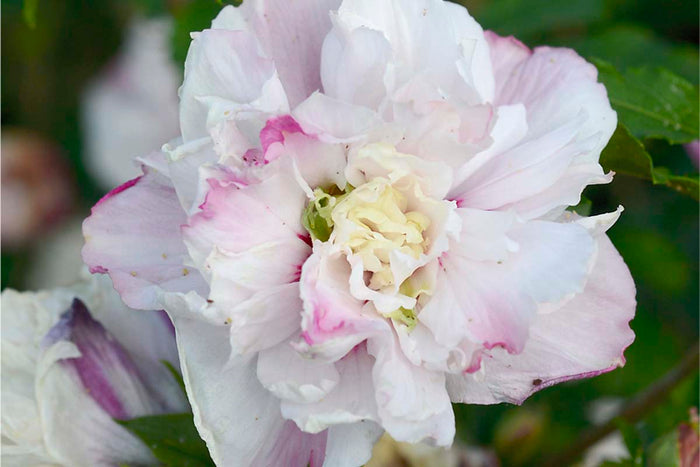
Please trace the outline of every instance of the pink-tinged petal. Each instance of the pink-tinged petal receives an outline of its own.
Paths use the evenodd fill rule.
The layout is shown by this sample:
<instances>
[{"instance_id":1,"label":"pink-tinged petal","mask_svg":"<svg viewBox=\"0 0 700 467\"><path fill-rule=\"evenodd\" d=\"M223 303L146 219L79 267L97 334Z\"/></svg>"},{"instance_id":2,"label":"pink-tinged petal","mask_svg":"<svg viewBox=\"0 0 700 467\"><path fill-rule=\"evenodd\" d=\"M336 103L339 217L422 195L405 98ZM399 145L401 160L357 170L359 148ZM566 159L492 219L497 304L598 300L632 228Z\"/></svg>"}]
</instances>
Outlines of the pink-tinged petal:
<instances>
[{"instance_id":1,"label":"pink-tinged petal","mask_svg":"<svg viewBox=\"0 0 700 467\"><path fill-rule=\"evenodd\" d=\"M339 380L330 392L318 401L298 401L287 399L283 400L281 407L283 416L294 421L304 432L317 433L327 428L331 429L336 426L345 424L379 422L375 397L374 384L372 380L372 368L374 360L367 352L365 343L357 346L341 359L334 364L330 363L339 375Z\"/></svg>"},{"instance_id":2,"label":"pink-tinged petal","mask_svg":"<svg viewBox=\"0 0 700 467\"><path fill-rule=\"evenodd\" d=\"M386 90L383 81L387 66L392 54L391 46L387 40L381 32L365 28L348 29L337 18L334 27L324 40L321 64L321 76L323 83L324 94L337 99L341 101L378 110L381 102L386 96Z\"/></svg>"},{"instance_id":3,"label":"pink-tinged petal","mask_svg":"<svg viewBox=\"0 0 700 467\"><path fill-rule=\"evenodd\" d=\"M283 149L286 155L293 160L294 168L300 178L299 182L304 188L308 195L315 187L329 187L333 185L344 189L346 185L344 170L347 162L345 146L340 144L329 144L314 137L300 134L291 134L286 138Z\"/></svg>"},{"instance_id":4,"label":"pink-tinged petal","mask_svg":"<svg viewBox=\"0 0 700 467\"><path fill-rule=\"evenodd\" d=\"M310 254L310 249L307 244L297 238L267 242L239 252L229 252L216 247L206 260L205 267L210 273L210 301L223 308L234 308L242 302L251 298L260 292L268 291L273 287L296 283L300 277L302 265Z\"/></svg>"},{"instance_id":5,"label":"pink-tinged petal","mask_svg":"<svg viewBox=\"0 0 700 467\"><path fill-rule=\"evenodd\" d=\"M315 355L331 361L339 360L358 344L379 331L388 329L388 323L372 310L368 311L363 308L363 302L358 300L351 295L347 279L350 273L350 268L344 257L338 256L331 257L319 251L315 251L304 264L300 283L300 294L304 304L301 327L303 340L300 344L300 350L306 350ZM324 249L319 242L314 249Z\"/></svg>"},{"instance_id":6,"label":"pink-tinged petal","mask_svg":"<svg viewBox=\"0 0 700 467\"><path fill-rule=\"evenodd\" d=\"M185 214L180 205L174 189L167 178L151 169L145 168L144 175L112 191L93 207L91 215L84 221L83 230L85 245L82 251L83 259L93 272L106 273L110 275L115 287L127 305L139 309L159 309L158 294L162 291L182 291L195 290L205 293L207 287L198 271L183 265L187 252L180 233L180 227L186 220Z\"/></svg>"},{"instance_id":7,"label":"pink-tinged petal","mask_svg":"<svg viewBox=\"0 0 700 467\"><path fill-rule=\"evenodd\" d=\"M335 425L329 428L328 432L326 450L325 466L331 467L354 467L360 465L365 465L370 459L374 445L383 433L383 429L375 423L367 421L362 421L351 424L347 424Z\"/></svg>"},{"instance_id":8,"label":"pink-tinged petal","mask_svg":"<svg viewBox=\"0 0 700 467\"><path fill-rule=\"evenodd\" d=\"M454 416L445 385L445 373L438 371L431 371L419 366L415 366L406 358L401 349L396 335L392 332L387 332L368 340L367 349L376 359L373 369L373 379L376 390L377 407L382 426L395 440L413 443L428 441L441 446L451 446L455 432Z\"/></svg>"},{"instance_id":9,"label":"pink-tinged petal","mask_svg":"<svg viewBox=\"0 0 700 467\"><path fill-rule=\"evenodd\" d=\"M467 178L463 184L465 190L457 199L459 206L490 210L497 209L507 209L518 206L518 202L537 195L549 188L562 178L577 157L583 156L591 151L598 140L597 136L577 141L576 136L581 126L585 121L585 114L581 114L565 124L554 128L551 132L534 138L529 135L516 146L494 156ZM546 206L546 211L538 214L543 214L555 206Z\"/></svg>"},{"instance_id":10,"label":"pink-tinged petal","mask_svg":"<svg viewBox=\"0 0 700 467\"><path fill-rule=\"evenodd\" d=\"M446 256L441 259L441 270L437 282L438 286L433 296L419 314L419 320L429 328L439 342L449 347L458 346L464 337L488 347L498 345L514 353L521 352L527 340L529 327L535 315L538 303L558 301L583 289L595 249L593 239L582 226L539 221L533 221L510 229L508 235L519 248L502 261L476 261L467 259L468 248L463 256L459 247L466 243L470 236L464 236L459 244L454 244Z\"/></svg>"},{"instance_id":11,"label":"pink-tinged petal","mask_svg":"<svg viewBox=\"0 0 700 467\"><path fill-rule=\"evenodd\" d=\"M274 61L291 106L295 106L315 91L321 89L320 68L322 42L331 27L329 12L338 8L341 0L306 0L291 2L283 0L256 0L243 3L241 7L235 8L230 6L223 9L212 26L230 29L246 29L255 35L265 55Z\"/></svg>"},{"instance_id":12,"label":"pink-tinged petal","mask_svg":"<svg viewBox=\"0 0 700 467\"><path fill-rule=\"evenodd\" d=\"M261 182L244 187L210 180L210 187L200 212L191 217L188 225L183 228L183 235L191 256L196 264L203 267L206 259L212 252L216 248L232 253L239 253L252 247L270 242L298 241L299 245L306 243L301 239L307 235L301 223L302 214L306 201L306 196L292 176L278 172Z\"/></svg>"},{"instance_id":13,"label":"pink-tinged petal","mask_svg":"<svg viewBox=\"0 0 700 467\"><path fill-rule=\"evenodd\" d=\"M614 369L625 364L623 352L634 340L634 335L628 324L635 312L635 287L628 269L610 241L603 235L598 238L598 251L596 263L583 293L577 295L563 307L551 313L538 314L530 330L530 339L520 355L511 355L498 349L486 353L483 358L483 369L478 378L468 375L448 377L448 385L453 402L486 404L504 402L521 403L533 393L541 389L564 381L594 376Z\"/></svg>"},{"instance_id":14,"label":"pink-tinged petal","mask_svg":"<svg viewBox=\"0 0 700 467\"><path fill-rule=\"evenodd\" d=\"M206 443L214 462L218 465L246 465L275 466L283 459L285 465L304 467L311 462L319 466L325 450L326 432L313 436L302 432L290 421L284 420L280 414L279 400L261 386L256 376L256 359L254 355L231 356L228 328L203 322L192 314L191 305L181 296L172 293L166 297L166 309L174 319L183 374L197 429Z\"/></svg>"},{"instance_id":15,"label":"pink-tinged petal","mask_svg":"<svg viewBox=\"0 0 700 467\"><path fill-rule=\"evenodd\" d=\"M322 141L331 143L355 141L362 138L374 128L381 124L381 120L378 114L372 110L365 107L351 104L341 101L317 92L301 103L291 113L307 134L315 135Z\"/></svg>"},{"instance_id":16,"label":"pink-tinged petal","mask_svg":"<svg viewBox=\"0 0 700 467\"><path fill-rule=\"evenodd\" d=\"M285 139L285 134L303 133L302 129L296 121L289 115L282 115L284 116L275 117L268 120L267 121L264 127L260 132L260 142L262 146L263 153L267 153L270 146L276 143L283 143Z\"/></svg>"},{"instance_id":17,"label":"pink-tinged petal","mask_svg":"<svg viewBox=\"0 0 700 467\"><path fill-rule=\"evenodd\" d=\"M273 394L283 401L289 401L300 404L315 403L325 398L337 385L340 377L333 363L306 358L298 353L289 342L282 342L274 347L261 351L258 356L257 367L257 376L263 386Z\"/></svg>"},{"instance_id":18,"label":"pink-tinged petal","mask_svg":"<svg viewBox=\"0 0 700 467\"><path fill-rule=\"evenodd\" d=\"M218 120L241 110L255 110L265 112L287 112L289 107L272 59L260 55L255 37L247 31L232 31L221 29L203 31L195 35L190 47L185 64L185 72L183 84L180 90L180 122L183 140L187 142L208 136L208 129L218 123L210 118L210 114Z\"/></svg>"},{"instance_id":19,"label":"pink-tinged petal","mask_svg":"<svg viewBox=\"0 0 700 467\"><path fill-rule=\"evenodd\" d=\"M215 163L219 157L215 150L210 138L202 138L183 144L169 143L164 146L164 150L168 152L167 161L167 174L176 192L182 208L189 214L195 211L201 202L208 186L205 180L201 180L201 172L203 168Z\"/></svg>"},{"instance_id":20,"label":"pink-tinged petal","mask_svg":"<svg viewBox=\"0 0 700 467\"><path fill-rule=\"evenodd\" d=\"M512 186L523 184L520 190L503 197L497 197L498 183L493 183L500 171L492 167L493 173L482 173L481 177L491 180L493 190L482 193L470 206L488 208L484 203L489 197L517 210L523 217L532 218L540 216L557 207L576 203L583 188L588 184L605 183L609 181L598 164L600 153L609 140L617 124L616 114L611 108L604 86L597 82L597 69L570 49L540 47L531 52L515 39L499 37L492 33L487 33L496 79L495 105L523 104L527 113L527 135L520 144L497 158L492 165L509 163L527 147L530 154L516 157L529 166L538 167L529 161L548 161L538 169L547 169L535 185L526 186L521 172L513 172L504 180L510 180ZM491 201L489 208L502 208ZM564 128L574 128L565 136ZM554 144L542 146L543 141Z\"/></svg>"}]
</instances>

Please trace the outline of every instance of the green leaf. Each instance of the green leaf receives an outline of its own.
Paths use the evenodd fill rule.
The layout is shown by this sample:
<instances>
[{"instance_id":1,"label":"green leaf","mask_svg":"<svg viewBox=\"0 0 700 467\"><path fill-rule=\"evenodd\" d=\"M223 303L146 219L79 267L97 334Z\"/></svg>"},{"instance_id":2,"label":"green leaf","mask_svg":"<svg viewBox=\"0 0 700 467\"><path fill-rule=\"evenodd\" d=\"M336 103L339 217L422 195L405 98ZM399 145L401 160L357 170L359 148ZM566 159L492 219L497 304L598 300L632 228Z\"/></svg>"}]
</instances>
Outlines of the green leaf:
<instances>
[{"instance_id":1,"label":"green leaf","mask_svg":"<svg viewBox=\"0 0 700 467\"><path fill-rule=\"evenodd\" d=\"M608 63L599 59L592 59L599 71L599 80L605 84L611 104L618 113L619 121L627 127L632 135L639 139L650 138L665 139L672 143L687 143L699 138L698 124L699 116L698 110L699 100L698 89L690 83L665 69L644 67L627 69L623 75Z\"/></svg>"},{"instance_id":2,"label":"green leaf","mask_svg":"<svg viewBox=\"0 0 700 467\"><path fill-rule=\"evenodd\" d=\"M618 70L648 65L655 66L663 66L694 84L698 85L698 71L700 64L697 47L687 43L680 43L672 42L658 35L651 30L635 25L622 24L613 26L598 33L588 34L574 42L562 42L561 45L572 47L580 54L585 57L598 57L607 61Z\"/></svg>"},{"instance_id":3,"label":"green leaf","mask_svg":"<svg viewBox=\"0 0 700 467\"><path fill-rule=\"evenodd\" d=\"M624 124L620 123L608 144L601 154L600 162L604 169L613 171L617 173L644 179L651 181L655 184L667 186L696 200L700 198L698 177L672 175L665 167L655 167L651 157L639 140L632 136Z\"/></svg>"},{"instance_id":4,"label":"green leaf","mask_svg":"<svg viewBox=\"0 0 700 467\"><path fill-rule=\"evenodd\" d=\"M589 216L591 212L593 204L591 200L587 198L582 196L580 202L575 206L570 206L567 210L575 213L581 216Z\"/></svg>"},{"instance_id":5,"label":"green leaf","mask_svg":"<svg viewBox=\"0 0 700 467\"><path fill-rule=\"evenodd\" d=\"M478 22L486 29L491 29L502 35L513 35L523 40L538 34L550 31L555 24L557 28L568 28L598 21L604 16L605 5L603 0L571 0L564 2L554 2L550 0L494 0L484 3L481 9L475 4L474 15ZM471 7L470 2L464 1L457 2Z\"/></svg>"},{"instance_id":6,"label":"green leaf","mask_svg":"<svg viewBox=\"0 0 700 467\"><path fill-rule=\"evenodd\" d=\"M23 6L22 15L25 22L30 29L36 29L36 16L38 9L38 0L23 0Z\"/></svg>"},{"instance_id":7,"label":"green leaf","mask_svg":"<svg viewBox=\"0 0 700 467\"><path fill-rule=\"evenodd\" d=\"M212 21L222 8L221 4L214 0L201 1L183 2L173 9L174 25L173 37L172 41L173 47L173 53L176 63L184 63L191 41L190 33L200 31L210 27Z\"/></svg>"},{"instance_id":8,"label":"green leaf","mask_svg":"<svg viewBox=\"0 0 700 467\"><path fill-rule=\"evenodd\" d=\"M615 424L617 425L618 429L622 435L625 444L628 450L631 455L632 463L631 465L643 465L644 451L643 443L638 431L634 426L622 419L617 419Z\"/></svg>"},{"instance_id":9,"label":"green leaf","mask_svg":"<svg viewBox=\"0 0 700 467\"><path fill-rule=\"evenodd\" d=\"M214 466L204 442L199 436L194 425L192 414L188 413L172 414L141 417L128 420L118 420L116 421L144 442L151 450L157 460L168 466L197 467Z\"/></svg>"}]
</instances>

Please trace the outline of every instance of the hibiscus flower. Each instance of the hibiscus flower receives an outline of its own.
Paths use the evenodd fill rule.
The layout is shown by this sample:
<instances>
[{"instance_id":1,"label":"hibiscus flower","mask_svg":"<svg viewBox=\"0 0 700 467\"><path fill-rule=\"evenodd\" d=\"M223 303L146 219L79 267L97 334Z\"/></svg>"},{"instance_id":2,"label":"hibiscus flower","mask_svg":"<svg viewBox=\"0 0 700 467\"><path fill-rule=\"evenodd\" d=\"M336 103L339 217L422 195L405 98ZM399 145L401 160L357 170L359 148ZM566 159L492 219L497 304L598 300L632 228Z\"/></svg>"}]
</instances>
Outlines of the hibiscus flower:
<instances>
[{"instance_id":1,"label":"hibiscus flower","mask_svg":"<svg viewBox=\"0 0 700 467\"><path fill-rule=\"evenodd\" d=\"M616 126L616 117L594 67L571 50L543 47L531 50L516 40L485 33L463 7L438 0L247 1L239 8L225 7L207 30L193 34L180 93L181 138L165 145L162 152L141 158L145 175L116 189L97 204L84 224L84 258L94 272L109 273L126 304L137 309L166 309L175 323L182 368L197 427L218 465L320 465L360 465L369 458L372 445L384 430L398 441L451 445L456 430L451 403L520 403L535 391L559 382L599 374L624 364L623 351L634 339L628 324L635 310L635 287L625 264L605 234L622 211L587 218L569 211L587 185L611 182L597 161Z\"/></svg>"}]
</instances>

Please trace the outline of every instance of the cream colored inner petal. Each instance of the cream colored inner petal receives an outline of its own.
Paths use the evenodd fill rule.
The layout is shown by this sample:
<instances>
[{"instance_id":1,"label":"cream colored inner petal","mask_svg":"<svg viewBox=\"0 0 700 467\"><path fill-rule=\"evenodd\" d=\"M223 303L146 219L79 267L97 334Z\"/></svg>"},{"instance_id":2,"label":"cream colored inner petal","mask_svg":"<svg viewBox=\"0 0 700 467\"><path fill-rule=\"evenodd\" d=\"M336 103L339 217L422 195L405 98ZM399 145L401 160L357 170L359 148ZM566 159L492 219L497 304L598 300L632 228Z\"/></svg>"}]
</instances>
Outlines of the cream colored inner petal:
<instances>
[{"instance_id":1,"label":"cream colored inner petal","mask_svg":"<svg viewBox=\"0 0 700 467\"><path fill-rule=\"evenodd\" d=\"M417 211L409 211L407 198L384 179L375 179L352 192L335 209L332 216L335 226L351 223L345 243L352 253L361 257L365 271L371 273L368 286L376 291L394 285L394 278L390 265L390 256L392 252L399 252L417 259L421 254L426 252L428 247L424 234L430 223L430 219L424 214Z\"/></svg>"}]
</instances>

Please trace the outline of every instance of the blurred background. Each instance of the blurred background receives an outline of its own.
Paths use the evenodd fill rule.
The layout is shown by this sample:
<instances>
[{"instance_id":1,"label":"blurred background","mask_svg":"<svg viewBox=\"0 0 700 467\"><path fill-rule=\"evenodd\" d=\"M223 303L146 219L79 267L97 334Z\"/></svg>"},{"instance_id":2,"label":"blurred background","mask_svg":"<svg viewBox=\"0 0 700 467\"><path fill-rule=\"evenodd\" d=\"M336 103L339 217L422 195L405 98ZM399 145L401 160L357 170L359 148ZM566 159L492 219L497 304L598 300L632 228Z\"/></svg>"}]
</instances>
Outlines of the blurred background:
<instances>
[{"instance_id":1,"label":"blurred background","mask_svg":"<svg viewBox=\"0 0 700 467\"><path fill-rule=\"evenodd\" d=\"M111 188L140 173L131 159L156 149L178 134L177 93L189 40L189 32L206 28L223 4L220 0L105 0L93 3L82 0L45 1L2 0L2 288L33 289L67 285L78 277L82 241L80 223L94 203ZM683 438L683 423L698 426L689 409L698 405L698 369L695 361L665 387L663 378L698 342L698 203L693 199L649 182L619 175L611 185L588 188L592 214L610 211L622 203L626 210L609 235L629 265L638 288L638 311L632 326L638 338L626 353L626 367L591 380L568 383L541 391L521 406L456 406L458 437L463 446L456 455L415 452L385 440L377 450L376 465L436 465L438 455L444 465L568 465L567 450L578 456L585 433L601 426L644 391L657 397L625 421L616 422L617 432L586 453L586 466L642 455L647 463L652 462L663 445ZM473 0L460 1L483 26L504 35L514 35L530 46L545 44L572 47L585 57L603 58L621 70L642 65L661 66L698 85L698 2L694 0ZM699 145L672 146L659 140L644 142L656 165L667 167L674 174L697 174Z\"/></svg>"}]
</instances>

